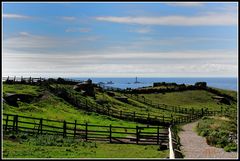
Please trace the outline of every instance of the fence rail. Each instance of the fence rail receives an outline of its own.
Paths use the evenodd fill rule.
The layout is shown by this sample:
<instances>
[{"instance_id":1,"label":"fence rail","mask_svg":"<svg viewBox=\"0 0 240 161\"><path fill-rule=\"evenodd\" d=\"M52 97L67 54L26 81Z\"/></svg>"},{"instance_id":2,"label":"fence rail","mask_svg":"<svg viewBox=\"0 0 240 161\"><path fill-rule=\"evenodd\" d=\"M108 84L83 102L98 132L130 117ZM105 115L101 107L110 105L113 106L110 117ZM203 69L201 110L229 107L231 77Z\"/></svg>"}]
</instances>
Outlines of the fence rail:
<instances>
[{"instance_id":1,"label":"fence rail","mask_svg":"<svg viewBox=\"0 0 240 161\"><path fill-rule=\"evenodd\" d=\"M168 132L166 127L154 126L137 126L135 127L117 126L108 125L110 126L94 125L88 123L82 124L77 123L77 121L73 122L65 121L66 120L52 122L53 120L44 119L42 118L28 117L10 114L3 114L3 130L7 131L22 132L38 134L60 135L64 137L70 137L77 138L81 139L85 141L92 140L103 141L107 141L111 143L132 144L140 144L159 145L168 143Z\"/></svg>"},{"instance_id":2,"label":"fence rail","mask_svg":"<svg viewBox=\"0 0 240 161\"><path fill-rule=\"evenodd\" d=\"M123 111L122 110L110 109L109 107L105 107L101 105L90 102L86 99L84 99L80 100L77 96L68 91L66 88L58 86L54 87L48 85L48 89L53 93L58 96L63 98L64 99L68 102L81 109L92 112L96 112L100 114L106 115L117 118L125 120L137 122L145 124L158 125L164 126L168 126L170 125L191 122L204 116L219 115L223 114L223 110L218 111L214 111L208 110L208 108L202 109L204 108L197 110L192 108L190 109L180 107L176 107L168 109L169 111L173 112L177 112L187 114L184 116L175 116L171 115L171 117L169 117L162 115L153 115L149 113L145 114L135 112L135 111L131 112ZM157 104L147 104L147 105L152 106L155 108L161 108L161 105ZM137 99L137 101L144 103L144 101ZM146 104L146 100L148 99L145 99L145 104Z\"/></svg>"},{"instance_id":3,"label":"fence rail","mask_svg":"<svg viewBox=\"0 0 240 161\"><path fill-rule=\"evenodd\" d=\"M142 113L138 113L134 111L132 112L125 111L108 108L98 104L95 104L85 99L80 100L77 96L73 94L66 89L62 87L56 87L48 86L48 88L51 92L60 97L64 99L68 102L79 108L87 111L96 112L100 114L106 115L125 120L138 122L140 123L156 125L169 126L170 122L171 124L172 117L168 117L163 115L153 115L149 113L146 114Z\"/></svg>"},{"instance_id":4,"label":"fence rail","mask_svg":"<svg viewBox=\"0 0 240 161\"><path fill-rule=\"evenodd\" d=\"M208 108L202 108L198 110L197 110L193 108L187 108L175 106L162 104L153 103L152 100L147 99L143 97L139 97L138 94L124 94L125 96L133 99L140 102L155 108L164 110L176 113L179 113L186 114L186 116L180 116L173 118L172 116L171 124L176 124L190 122L194 120L198 119L204 116L220 115L224 115L225 114L223 113L227 111L223 111L222 107L221 106L221 110L217 111L218 110L208 110Z\"/></svg>"}]
</instances>

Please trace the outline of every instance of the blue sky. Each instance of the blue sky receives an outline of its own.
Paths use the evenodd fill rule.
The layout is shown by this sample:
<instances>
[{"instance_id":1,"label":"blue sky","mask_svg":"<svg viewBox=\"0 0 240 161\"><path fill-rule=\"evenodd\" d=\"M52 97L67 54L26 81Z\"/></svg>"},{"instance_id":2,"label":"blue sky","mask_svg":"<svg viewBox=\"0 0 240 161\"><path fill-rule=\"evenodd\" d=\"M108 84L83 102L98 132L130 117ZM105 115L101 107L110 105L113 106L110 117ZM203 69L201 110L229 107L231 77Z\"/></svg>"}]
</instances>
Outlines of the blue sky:
<instances>
[{"instance_id":1,"label":"blue sky","mask_svg":"<svg viewBox=\"0 0 240 161\"><path fill-rule=\"evenodd\" d=\"M3 3L3 72L3 76L14 75L18 76L65 77L130 77L134 76L149 77L236 77L238 64L237 41L237 17L238 3L138 3L125 3L120 3Z\"/></svg>"}]
</instances>

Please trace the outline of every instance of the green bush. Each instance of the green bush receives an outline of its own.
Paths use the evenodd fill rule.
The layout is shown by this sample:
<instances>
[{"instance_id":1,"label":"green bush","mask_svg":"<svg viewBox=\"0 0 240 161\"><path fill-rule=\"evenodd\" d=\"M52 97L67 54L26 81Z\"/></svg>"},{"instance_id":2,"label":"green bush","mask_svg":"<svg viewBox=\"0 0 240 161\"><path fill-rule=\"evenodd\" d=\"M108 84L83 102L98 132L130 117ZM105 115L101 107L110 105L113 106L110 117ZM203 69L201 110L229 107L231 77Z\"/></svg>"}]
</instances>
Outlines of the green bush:
<instances>
[{"instance_id":1,"label":"green bush","mask_svg":"<svg viewBox=\"0 0 240 161\"><path fill-rule=\"evenodd\" d=\"M230 134L236 134L236 131L237 127L230 121L218 118L217 117L215 118L204 117L203 119L199 121L197 128L197 131L198 135L205 137L206 137L206 140L207 144L221 148L224 148L225 151L236 151L237 148L235 143L232 142L234 141L229 138Z\"/></svg>"},{"instance_id":2,"label":"green bush","mask_svg":"<svg viewBox=\"0 0 240 161\"><path fill-rule=\"evenodd\" d=\"M228 152L233 151L237 151L237 145L233 143L232 143L228 144L228 145L224 147L224 150Z\"/></svg>"}]
</instances>

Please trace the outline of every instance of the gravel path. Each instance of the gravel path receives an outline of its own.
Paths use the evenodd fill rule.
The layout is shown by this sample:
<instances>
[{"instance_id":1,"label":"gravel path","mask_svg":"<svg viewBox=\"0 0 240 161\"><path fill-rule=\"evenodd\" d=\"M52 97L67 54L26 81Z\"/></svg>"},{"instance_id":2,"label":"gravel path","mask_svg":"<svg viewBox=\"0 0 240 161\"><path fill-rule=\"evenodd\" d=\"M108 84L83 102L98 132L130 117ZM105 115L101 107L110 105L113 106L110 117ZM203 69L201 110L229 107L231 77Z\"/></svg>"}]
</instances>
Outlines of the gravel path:
<instances>
[{"instance_id":1,"label":"gravel path","mask_svg":"<svg viewBox=\"0 0 240 161\"><path fill-rule=\"evenodd\" d=\"M192 129L197 126L197 122L192 123L188 124L187 124L182 127L183 131L180 132L179 135L181 142L182 145L181 150L185 156L185 158L226 158L224 159L231 158L237 158L237 152L225 152L224 149L211 146L208 145L205 138L197 135L197 133Z\"/></svg>"}]
</instances>

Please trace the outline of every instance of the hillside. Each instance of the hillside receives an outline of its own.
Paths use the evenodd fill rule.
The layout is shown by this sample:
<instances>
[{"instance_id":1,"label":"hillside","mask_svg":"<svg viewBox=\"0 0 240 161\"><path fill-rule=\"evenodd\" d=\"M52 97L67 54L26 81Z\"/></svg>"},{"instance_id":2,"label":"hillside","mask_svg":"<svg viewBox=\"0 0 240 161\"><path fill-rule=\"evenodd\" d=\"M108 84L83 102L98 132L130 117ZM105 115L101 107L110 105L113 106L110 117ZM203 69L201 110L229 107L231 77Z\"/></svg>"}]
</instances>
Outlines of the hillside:
<instances>
[{"instance_id":1,"label":"hillside","mask_svg":"<svg viewBox=\"0 0 240 161\"><path fill-rule=\"evenodd\" d=\"M171 119L176 119L189 116L189 114L181 111L171 109L174 107L198 110L202 108L207 108L210 110L236 111L237 103L233 100L230 101L230 105L222 103L212 97L217 95L204 90L195 90L179 91L160 93L138 94L137 98L123 93L120 91L105 91L99 88L95 88L95 97L88 96L74 90L74 85L62 85L53 83L50 90L44 86L17 84L3 84L3 94L4 98L12 94L24 94L32 98L29 102L17 101L17 106L11 105L4 101L3 106L3 114L15 114L23 116L42 118L63 121L74 122L75 120L79 123L85 123L103 126L121 126L131 128L138 126L146 127L145 131L149 133L156 132L148 126L156 120L160 120L160 122L171 122ZM79 157L77 156L94 158L103 157L122 157L127 156L135 158L147 157L154 158L166 158L168 155L168 150L159 150L157 145L135 145L127 146L124 144L112 144L97 142L82 144L77 144L76 141L66 140L62 140L60 151L69 151L75 154L68 155L63 152L61 154L54 151L59 148L53 141L51 146L43 143L39 144L37 143L46 141L50 137L35 139L27 135L27 139L21 139L24 134L18 134L15 139L11 139L11 135L4 138L4 151L6 157L21 157L21 155L28 157L34 156L39 157L43 155L50 157ZM217 89L222 93L236 97L236 92ZM26 147L30 151L34 151L40 148L41 153L36 152L23 152ZM86 152L88 155L78 153L79 148ZM17 146L21 149L18 151L14 150L11 146ZM49 148L49 153L44 152L44 147ZM128 132L135 132L135 129L129 129ZM102 152L103 148L109 149L109 151ZM119 134L115 136L128 136L124 134ZM114 151L120 152L113 155ZM50 124L55 126L55 122ZM98 148L94 147L97 143ZM124 101L118 98L124 98ZM132 152L127 154L127 151ZM53 150L50 150L52 146Z\"/></svg>"}]
</instances>

